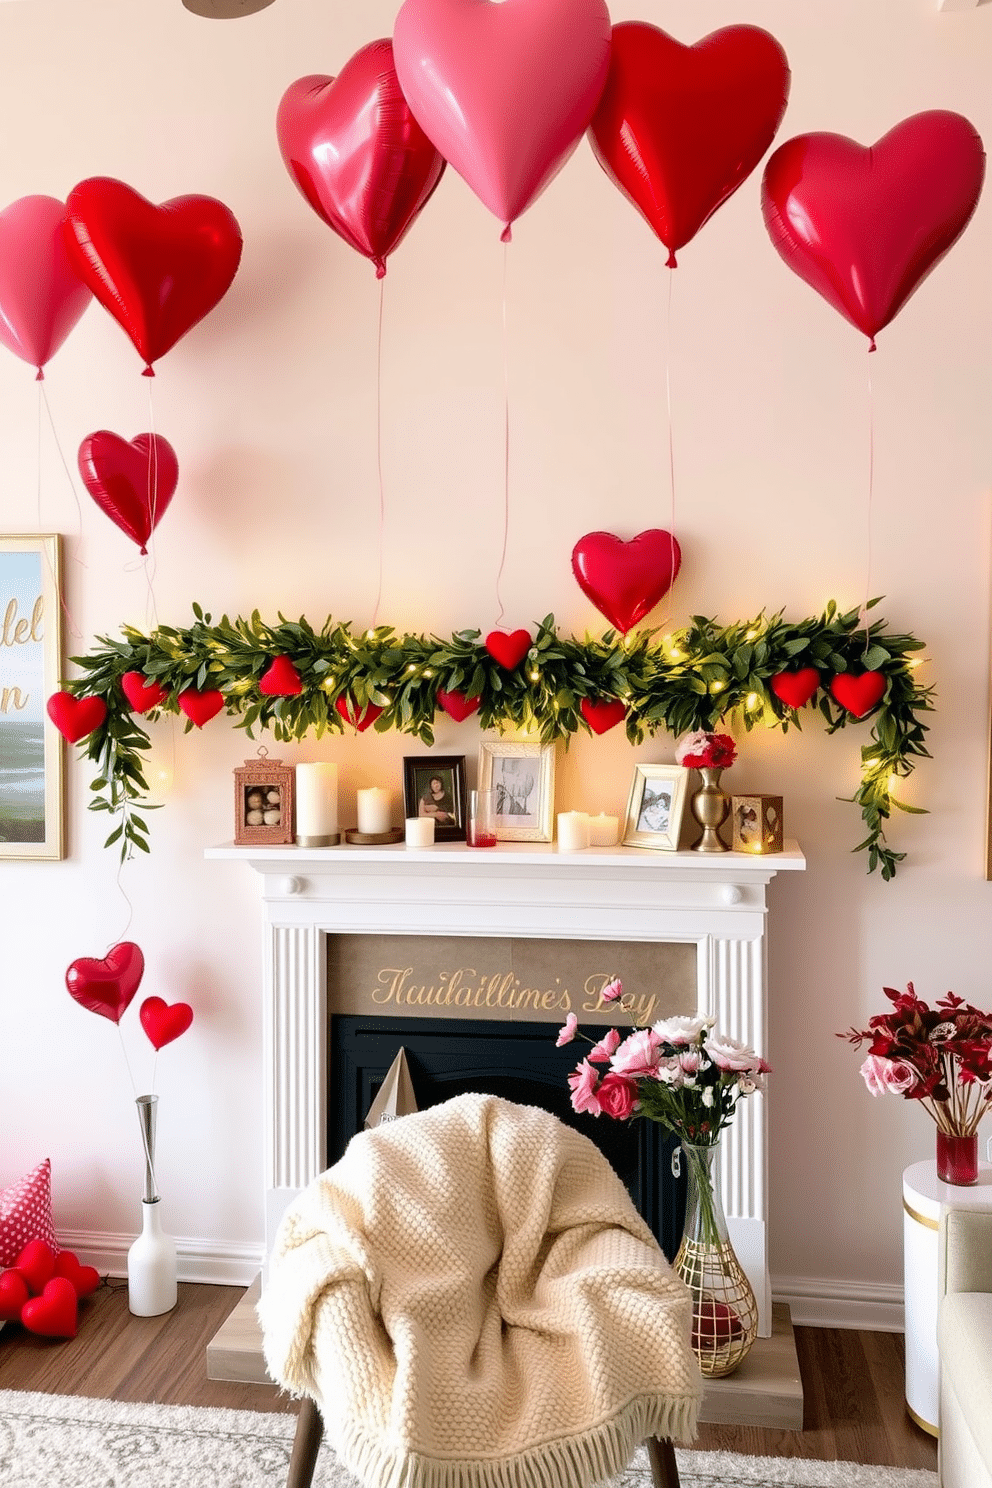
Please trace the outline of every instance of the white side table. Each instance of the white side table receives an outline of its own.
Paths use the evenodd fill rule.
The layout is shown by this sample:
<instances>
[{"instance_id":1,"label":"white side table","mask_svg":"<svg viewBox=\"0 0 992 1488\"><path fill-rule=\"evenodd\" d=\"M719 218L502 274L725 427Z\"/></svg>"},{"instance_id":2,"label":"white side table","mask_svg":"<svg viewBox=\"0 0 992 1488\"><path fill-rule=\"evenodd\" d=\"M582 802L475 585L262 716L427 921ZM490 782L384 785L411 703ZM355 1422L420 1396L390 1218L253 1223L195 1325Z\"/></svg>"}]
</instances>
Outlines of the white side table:
<instances>
[{"instance_id":1,"label":"white side table","mask_svg":"<svg viewBox=\"0 0 992 1488\"><path fill-rule=\"evenodd\" d=\"M935 1160L908 1166L903 1175L904 1238L905 1392L908 1413L920 1428L937 1437L939 1389L937 1339L937 1315L940 1297L938 1234L942 1207L969 1208L992 1210L992 1165L980 1164L977 1184L970 1186L948 1185L937 1179Z\"/></svg>"}]
</instances>

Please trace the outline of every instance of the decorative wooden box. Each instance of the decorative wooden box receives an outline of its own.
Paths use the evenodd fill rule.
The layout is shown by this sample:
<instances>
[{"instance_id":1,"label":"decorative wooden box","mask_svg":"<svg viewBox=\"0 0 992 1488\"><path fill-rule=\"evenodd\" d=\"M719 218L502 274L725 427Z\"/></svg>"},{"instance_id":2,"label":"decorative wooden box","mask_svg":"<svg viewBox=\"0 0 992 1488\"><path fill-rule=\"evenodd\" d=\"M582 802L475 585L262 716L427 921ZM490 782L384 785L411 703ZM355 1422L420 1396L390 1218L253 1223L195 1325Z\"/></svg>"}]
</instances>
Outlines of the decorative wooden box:
<instances>
[{"instance_id":1,"label":"decorative wooden box","mask_svg":"<svg viewBox=\"0 0 992 1488\"><path fill-rule=\"evenodd\" d=\"M247 760L244 765L234 768L235 815L235 843L239 845L275 845L293 843L295 838L294 768L261 752L258 756Z\"/></svg>"},{"instance_id":2,"label":"decorative wooden box","mask_svg":"<svg viewBox=\"0 0 992 1488\"><path fill-rule=\"evenodd\" d=\"M776 795L732 795L731 800L731 847L733 851L757 854L777 853L783 851L783 797Z\"/></svg>"}]
</instances>

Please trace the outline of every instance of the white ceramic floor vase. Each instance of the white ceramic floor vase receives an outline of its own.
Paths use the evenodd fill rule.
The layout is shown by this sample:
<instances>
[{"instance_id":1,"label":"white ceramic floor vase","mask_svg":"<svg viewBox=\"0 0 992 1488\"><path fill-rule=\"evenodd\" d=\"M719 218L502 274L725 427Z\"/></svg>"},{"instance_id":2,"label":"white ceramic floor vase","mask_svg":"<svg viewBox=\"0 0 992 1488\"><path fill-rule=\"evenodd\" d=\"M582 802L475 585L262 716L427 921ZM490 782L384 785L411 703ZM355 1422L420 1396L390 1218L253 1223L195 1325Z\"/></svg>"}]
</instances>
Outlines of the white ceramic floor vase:
<instances>
[{"instance_id":1,"label":"white ceramic floor vase","mask_svg":"<svg viewBox=\"0 0 992 1488\"><path fill-rule=\"evenodd\" d=\"M128 1301L130 1313L139 1316L155 1316L171 1310L176 1304L178 1295L177 1282L176 1249L174 1240L161 1230L160 1199L157 1192L154 1168L155 1130L158 1096L146 1095L136 1099L145 1157L145 1181L142 1205L142 1231L128 1251Z\"/></svg>"}]
</instances>

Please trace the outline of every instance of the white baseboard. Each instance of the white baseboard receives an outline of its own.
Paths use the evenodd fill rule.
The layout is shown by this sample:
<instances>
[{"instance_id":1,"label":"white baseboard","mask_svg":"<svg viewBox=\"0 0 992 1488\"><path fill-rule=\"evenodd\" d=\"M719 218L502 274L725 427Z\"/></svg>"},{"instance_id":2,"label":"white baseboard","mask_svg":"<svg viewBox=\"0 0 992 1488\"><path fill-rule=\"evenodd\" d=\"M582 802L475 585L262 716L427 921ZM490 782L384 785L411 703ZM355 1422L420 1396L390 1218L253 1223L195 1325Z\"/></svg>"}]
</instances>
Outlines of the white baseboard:
<instances>
[{"instance_id":1,"label":"white baseboard","mask_svg":"<svg viewBox=\"0 0 992 1488\"><path fill-rule=\"evenodd\" d=\"M179 1281L248 1287L258 1274L264 1261L264 1246L190 1238L177 1238L177 1272ZM118 1277L126 1276L128 1251L135 1236L92 1232L70 1232L59 1230L59 1241L63 1248L73 1251L82 1264L94 1266L100 1273Z\"/></svg>"},{"instance_id":2,"label":"white baseboard","mask_svg":"<svg viewBox=\"0 0 992 1488\"><path fill-rule=\"evenodd\" d=\"M811 1278L772 1276L773 1301L788 1303L793 1324L803 1326L841 1328L886 1332L904 1332L903 1287Z\"/></svg>"}]
</instances>

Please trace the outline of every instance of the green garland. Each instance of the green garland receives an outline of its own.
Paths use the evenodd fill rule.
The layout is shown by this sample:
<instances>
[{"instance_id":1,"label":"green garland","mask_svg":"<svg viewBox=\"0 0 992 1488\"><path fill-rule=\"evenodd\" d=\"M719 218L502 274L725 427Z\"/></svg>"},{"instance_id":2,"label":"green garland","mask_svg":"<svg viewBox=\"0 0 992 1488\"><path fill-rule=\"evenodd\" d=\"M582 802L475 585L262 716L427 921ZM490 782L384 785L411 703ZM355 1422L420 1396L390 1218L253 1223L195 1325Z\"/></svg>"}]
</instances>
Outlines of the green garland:
<instances>
[{"instance_id":1,"label":"green garland","mask_svg":"<svg viewBox=\"0 0 992 1488\"><path fill-rule=\"evenodd\" d=\"M859 805L868 833L854 851L868 851L868 870L890 879L903 856L885 845L884 825L893 806L914 812L891 795L890 780L910 775L916 759L927 755L923 714L932 710L932 690L917 685L910 655L924 648L913 636L890 634L881 619L866 629L857 609L840 615L832 601L820 617L789 624L780 613L726 626L697 615L686 628L663 638L648 630L579 640L558 635L552 614L539 624L524 661L508 672L487 653L479 631L459 631L450 638L398 634L385 625L361 635L329 618L318 632L304 619L267 624L258 615L215 623L194 603L195 623L186 628L160 626L150 636L125 625L120 641L101 637L92 654L73 658L84 674L65 686L72 694L104 699L107 718L83 743L84 754L99 765L90 806L119 818L105 845L119 843L122 860L135 848L148 851L147 824L135 808L148 792L141 759L151 742L123 695L120 678L133 670L166 689L166 699L146 716L178 712L177 695L188 687L221 691L227 711L253 740L255 729L270 729L279 742L346 728L335 703L349 696L360 711L368 702L382 709L374 724L375 731L399 730L431 746L439 689L479 698L478 719L483 729L528 728L548 743L589 728L580 711L582 701L622 700L626 707L626 735L633 745L662 730L677 736L689 730L712 730L731 713L745 726L800 727L800 714L781 702L769 686L779 672L814 666L822 676L814 701L830 734L858 721L827 692L832 675L876 670L886 677L885 693L870 718L871 738L862 748L862 779L852 799ZM259 679L278 655L290 658L304 685L299 695L274 697L259 694Z\"/></svg>"}]
</instances>

